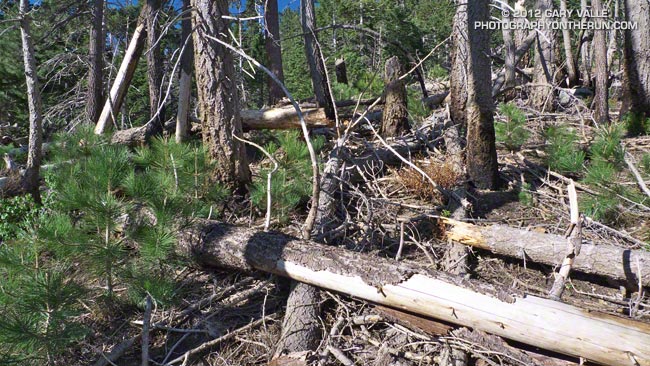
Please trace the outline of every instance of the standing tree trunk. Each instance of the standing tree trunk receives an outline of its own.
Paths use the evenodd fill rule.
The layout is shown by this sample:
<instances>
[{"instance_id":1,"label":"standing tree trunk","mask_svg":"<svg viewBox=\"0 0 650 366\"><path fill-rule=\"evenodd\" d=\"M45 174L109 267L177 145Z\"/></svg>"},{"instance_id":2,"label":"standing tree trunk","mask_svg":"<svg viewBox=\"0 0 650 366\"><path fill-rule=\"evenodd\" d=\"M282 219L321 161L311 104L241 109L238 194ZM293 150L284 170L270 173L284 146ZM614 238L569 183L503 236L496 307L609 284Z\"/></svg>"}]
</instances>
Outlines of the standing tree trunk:
<instances>
[{"instance_id":1,"label":"standing tree trunk","mask_svg":"<svg viewBox=\"0 0 650 366\"><path fill-rule=\"evenodd\" d=\"M497 185L498 171L493 113L493 102L491 86L491 72L489 54L490 35L487 30L478 29L474 27L475 22L489 21L489 1L484 1L467 2L467 19L468 49L469 53L467 78L468 82L467 119L468 130L467 135L467 149L466 158L468 176L478 189L495 189Z\"/></svg>"},{"instance_id":2,"label":"standing tree trunk","mask_svg":"<svg viewBox=\"0 0 650 366\"><path fill-rule=\"evenodd\" d=\"M161 105L162 101L162 88L163 66L160 48L160 32L158 24L158 20L160 16L161 4L162 0L146 0L146 9L147 49L146 55L147 59L147 76L149 87L150 109L150 118L153 118L152 123L147 132L149 136L162 132L165 119L165 107Z\"/></svg>"},{"instance_id":3,"label":"standing tree trunk","mask_svg":"<svg viewBox=\"0 0 650 366\"><path fill-rule=\"evenodd\" d=\"M385 106L382 115L381 135L385 137L393 137L400 136L409 129L406 86L403 80L399 79L401 72L401 68L398 56L394 56L386 62L385 69Z\"/></svg>"},{"instance_id":4,"label":"standing tree trunk","mask_svg":"<svg viewBox=\"0 0 650 366\"><path fill-rule=\"evenodd\" d=\"M339 83L344 84L348 84L347 69L345 59L341 58L337 58L335 62L335 67L336 81Z\"/></svg>"},{"instance_id":5,"label":"standing tree trunk","mask_svg":"<svg viewBox=\"0 0 650 366\"><path fill-rule=\"evenodd\" d=\"M229 0L192 0L194 10L192 20L194 41L195 77L196 77L203 141L208 148L211 158L216 161L215 176L220 181L233 185L242 185L251 181L251 174L248 165L244 144L233 137L233 134L242 135L239 100L233 58L226 48L208 37L213 37L221 39L227 43L228 23L222 16L229 16Z\"/></svg>"},{"instance_id":6,"label":"standing tree trunk","mask_svg":"<svg viewBox=\"0 0 650 366\"><path fill-rule=\"evenodd\" d=\"M468 25L467 18L467 6L465 1L457 1L457 6L453 21L452 40L451 68L450 77L450 95L451 100L450 107L450 112L452 120L459 125L460 130L464 130L466 123L467 87L467 65L468 61L467 38L467 29Z\"/></svg>"},{"instance_id":7,"label":"standing tree trunk","mask_svg":"<svg viewBox=\"0 0 650 366\"><path fill-rule=\"evenodd\" d=\"M41 161L42 139L42 104L38 80L34 50L30 33L29 0L21 0L19 9L23 59L26 80L29 112L29 131L28 154L27 162L25 172L23 179L23 186L26 192L31 194L35 202L40 203L39 180L39 173Z\"/></svg>"},{"instance_id":8,"label":"standing tree trunk","mask_svg":"<svg viewBox=\"0 0 650 366\"><path fill-rule=\"evenodd\" d=\"M561 21L565 25L562 29L562 33L564 50L565 55L566 67L568 78L568 85L570 86L577 85L578 81L578 74L576 68L575 58L574 58L572 45L571 38L571 34L569 30L566 26L568 23L568 19L566 15L567 7L567 0L560 0L560 10L563 15Z\"/></svg>"},{"instance_id":9,"label":"standing tree trunk","mask_svg":"<svg viewBox=\"0 0 650 366\"><path fill-rule=\"evenodd\" d=\"M182 25L182 30L181 47L185 46L181 59L181 63L177 117L175 140L178 144L187 138L188 131L189 105L190 105L193 58L193 52L191 13L187 10L191 10L190 0L183 0L183 11L187 13L183 16Z\"/></svg>"},{"instance_id":10,"label":"standing tree trunk","mask_svg":"<svg viewBox=\"0 0 650 366\"><path fill-rule=\"evenodd\" d=\"M597 124L605 124L609 122L608 89L608 79L609 77L607 59L606 29L594 29L594 49L595 71L595 81L594 110L594 118ZM592 8L594 12L601 14L604 8L601 0L592 0ZM599 17L596 21L602 24L606 21Z\"/></svg>"},{"instance_id":11,"label":"standing tree trunk","mask_svg":"<svg viewBox=\"0 0 650 366\"><path fill-rule=\"evenodd\" d=\"M615 52L617 52L617 28L612 26L609 36L609 40L607 52L608 70L612 70L613 61ZM614 6L613 16L614 20L620 20L619 16L620 8L620 4L619 0L613 0L613 8Z\"/></svg>"},{"instance_id":12,"label":"standing tree trunk","mask_svg":"<svg viewBox=\"0 0 650 366\"><path fill-rule=\"evenodd\" d=\"M89 51L90 62L87 97L87 117L90 123L94 124L98 121L103 105L103 54L105 46L105 39L103 30L104 0L94 0L92 7L92 21L90 34Z\"/></svg>"},{"instance_id":13,"label":"standing tree trunk","mask_svg":"<svg viewBox=\"0 0 650 366\"><path fill-rule=\"evenodd\" d=\"M650 5L647 1L629 0L625 0L625 10L626 20L637 24L637 29L629 29L624 32L625 41L624 46L624 101L620 114L622 118L627 112L631 112L641 114L640 118L645 118L650 117L650 52L650 35L647 30L650 29Z\"/></svg>"},{"instance_id":14,"label":"standing tree trunk","mask_svg":"<svg viewBox=\"0 0 650 366\"><path fill-rule=\"evenodd\" d=\"M555 70L554 51L555 35L552 29L541 28L540 31L543 35L538 35L536 43L535 63L533 81L533 86L530 97L532 107L539 110L543 110L548 108L552 109L554 104L554 89L553 89ZM537 0L536 7L542 14L539 20L543 23L553 20L545 16L547 11L553 11L553 0Z\"/></svg>"},{"instance_id":15,"label":"standing tree trunk","mask_svg":"<svg viewBox=\"0 0 650 366\"><path fill-rule=\"evenodd\" d=\"M523 26L526 22L526 17L516 17L514 22L518 24L514 32L515 44L517 48L521 47L525 42L525 41L528 36L528 32ZM514 7L515 11L519 14L526 14L525 0L516 0ZM522 57L520 61L524 68L529 66L530 59L529 54L527 51Z\"/></svg>"},{"instance_id":16,"label":"standing tree trunk","mask_svg":"<svg viewBox=\"0 0 650 366\"><path fill-rule=\"evenodd\" d=\"M314 0L300 0L301 10L301 20L302 30L304 34L305 48L306 57L308 62L312 84L318 105L325 109L327 117L331 119L335 119L334 112L334 108L327 84L326 72L324 62L321 56L321 52L316 37L316 25L314 5Z\"/></svg>"},{"instance_id":17,"label":"standing tree trunk","mask_svg":"<svg viewBox=\"0 0 650 366\"><path fill-rule=\"evenodd\" d=\"M513 88L516 84L515 76L516 58L516 47L515 40L513 37L513 30L509 27L503 27L502 32L503 39L505 47L505 56L504 60L505 76L505 88ZM504 22L512 22L513 18L512 15L502 17Z\"/></svg>"},{"instance_id":18,"label":"standing tree trunk","mask_svg":"<svg viewBox=\"0 0 650 366\"><path fill-rule=\"evenodd\" d=\"M581 37L580 44L580 51L581 67L580 71L582 82L582 86L587 87L591 86L591 68L590 39L592 35L590 34L589 30L585 30ZM583 25L586 25L589 20L587 13L588 9L588 5L587 0L581 0L581 9L585 15L581 21Z\"/></svg>"},{"instance_id":19,"label":"standing tree trunk","mask_svg":"<svg viewBox=\"0 0 650 366\"><path fill-rule=\"evenodd\" d=\"M269 61L269 68L280 81L284 82L284 78L280 38L278 6L277 0L266 0L266 7L264 13L264 17L266 28L265 48ZM267 78L269 90L269 105L275 105L285 96L279 85L270 78Z\"/></svg>"}]
</instances>

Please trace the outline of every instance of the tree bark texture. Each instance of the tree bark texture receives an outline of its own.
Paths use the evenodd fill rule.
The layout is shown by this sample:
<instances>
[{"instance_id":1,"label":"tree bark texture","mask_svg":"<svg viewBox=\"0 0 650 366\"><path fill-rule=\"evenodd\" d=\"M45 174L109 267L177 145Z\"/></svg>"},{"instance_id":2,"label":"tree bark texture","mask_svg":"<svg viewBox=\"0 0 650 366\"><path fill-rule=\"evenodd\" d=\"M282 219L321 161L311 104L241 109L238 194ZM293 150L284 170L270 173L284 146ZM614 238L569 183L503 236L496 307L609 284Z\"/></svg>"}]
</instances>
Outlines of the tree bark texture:
<instances>
[{"instance_id":1,"label":"tree bark texture","mask_svg":"<svg viewBox=\"0 0 650 366\"><path fill-rule=\"evenodd\" d=\"M282 58L280 38L278 5L277 0L266 0L266 5L264 13L266 29L265 49L269 60L269 68L280 81L284 82L284 78ZM269 96L269 104L274 105L280 101L285 96L279 85L270 78L268 78Z\"/></svg>"},{"instance_id":2,"label":"tree bark texture","mask_svg":"<svg viewBox=\"0 0 650 366\"><path fill-rule=\"evenodd\" d=\"M314 5L314 0L300 0L301 10L301 20L302 30L304 34L305 48L306 57L308 62L312 84L318 105L325 109L326 115L331 119L335 119L334 108L327 83L326 72L326 67L322 58L320 48L317 41L316 34L316 23Z\"/></svg>"},{"instance_id":3,"label":"tree bark texture","mask_svg":"<svg viewBox=\"0 0 650 366\"><path fill-rule=\"evenodd\" d=\"M573 86L578 84L578 72L577 74L575 59L573 54L573 50L570 30L565 26L562 30L562 34L565 57L566 67L569 87ZM567 0L560 0L560 8L561 14L566 14L567 8ZM568 24L568 17L565 15L561 18L562 24Z\"/></svg>"},{"instance_id":4,"label":"tree bark texture","mask_svg":"<svg viewBox=\"0 0 650 366\"><path fill-rule=\"evenodd\" d=\"M382 116L382 124L380 133L384 137L393 137L402 135L410 129L408 120L407 97L406 86L404 81L399 79L402 71L399 59L396 55L386 61L384 80L386 84L384 97L385 104Z\"/></svg>"},{"instance_id":5,"label":"tree bark texture","mask_svg":"<svg viewBox=\"0 0 650 366\"><path fill-rule=\"evenodd\" d=\"M251 178L244 143L234 138L233 134L241 135L242 131L238 93L232 54L223 46L207 37L224 38L228 33L228 22L221 17L229 14L229 1L225 0L212 1L208 0L192 0L194 10L192 20L194 32L195 67L203 142L208 147L210 156L217 164L215 171L215 177L222 182L241 184L249 182Z\"/></svg>"},{"instance_id":6,"label":"tree bark texture","mask_svg":"<svg viewBox=\"0 0 650 366\"><path fill-rule=\"evenodd\" d=\"M554 105L554 98L555 92L553 87L555 74L555 56L554 52L555 38L555 32L551 29L542 28L539 32L543 34L538 36L536 42L535 63L533 79L533 85L530 96L530 103L533 108L540 110L552 110ZM541 11L544 15L540 17L539 21L545 22L554 20L545 16L546 12L553 10L553 0L537 0L535 9Z\"/></svg>"},{"instance_id":7,"label":"tree bark texture","mask_svg":"<svg viewBox=\"0 0 650 366\"><path fill-rule=\"evenodd\" d=\"M110 91L109 96L105 103L94 130L95 134L102 134L112 125L116 123L116 118L120 111L143 49L146 31L143 23L140 21L134 32L121 64Z\"/></svg>"},{"instance_id":8,"label":"tree bark texture","mask_svg":"<svg viewBox=\"0 0 650 366\"><path fill-rule=\"evenodd\" d=\"M473 328L537 347L609 365L650 366L650 326L644 323L588 311L558 302L524 295L510 288L506 289L401 262L366 255L291 237L280 233L262 232L199 220L193 227L180 232L179 247L202 266L234 268L240 270L259 270L283 276L362 299Z\"/></svg>"},{"instance_id":9,"label":"tree bark texture","mask_svg":"<svg viewBox=\"0 0 650 366\"><path fill-rule=\"evenodd\" d=\"M39 173L42 156L42 103L36 65L35 54L30 31L30 18L29 13L30 9L29 0L21 0L19 9L20 15L20 24L24 69L26 81L29 113L29 131L28 154L25 172L23 179L23 186L26 192L30 193L36 202L40 203L39 180Z\"/></svg>"},{"instance_id":10,"label":"tree bark texture","mask_svg":"<svg viewBox=\"0 0 650 366\"><path fill-rule=\"evenodd\" d=\"M495 140L492 91L491 86L491 71L489 55L489 45L490 37L488 31L474 28L475 22L485 21L489 20L489 5L487 1L467 2L467 32L469 40L468 44L469 58L467 74L467 86L468 90L466 115L467 127L467 150L466 157L467 171L469 178L478 189L495 189L497 185L498 169Z\"/></svg>"},{"instance_id":11,"label":"tree bark texture","mask_svg":"<svg viewBox=\"0 0 650 366\"><path fill-rule=\"evenodd\" d=\"M591 41L592 35L590 30L586 30L583 32L581 32L582 36L580 42L580 47L579 51L581 64L580 65L580 74L582 82L582 86L587 87L591 86L592 71L591 73ZM586 11L588 11L588 0L581 0L581 10L587 14ZM589 20L588 15L585 15L581 21L585 25Z\"/></svg>"},{"instance_id":12,"label":"tree bark texture","mask_svg":"<svg viewBox=\"0 0 650 366\"><path fill-rule=\"evenodd\" d=\"M593 102L594 112L594 120L600 125L609 123L609 100L608 85L609 75L607 57L607 52L606 29L596 29L594 32L594 50L595 72L595 93ZM604 8L602 0L592 0L592 10L601 14ZM605 19L598 18L594 20L604 25Z\"/></svg>"},{"instance_id":13,"label":"tree bark texture","mask_svg":"<svg viewBox=\"0 0 650 366\"><path fill-rule=\"evenodd\" d=\"M505 79L505 88L513 88L516 84L515 75L516 61L516 47L515 40L513 37L513 30L508 27L503 27L502 32L503 39L505 47L504 67ZM508 16L503 18L503 22L512 22L513 18L511 14Z\"/></svg>"},{"instance_id":14,"label":"tree bark texture","mask_svg":"<svg viewBox=\"0 0 650 366\"><path fill-rule=\"evenodd\" d=\"M467 65L469 57L468 54L468 38L467 31L468 27L467 16L467 4L463 1L458 1L456 10L453 21L452 36L451 70L450 75L450 95L451 100L450 107L450 112L452 120L459 125L461 130L465 130L466 124L467 88Z\"/></svg>"},{"instance_id":15,"label":"tree bark texture","mask_svg":"<svg viewBox=\"0 0 650 366\"><path fill-rule=\"evenodd\" d=\"M189 132L189 110L191 95L192 84L193 52L192 28L191 19L191 7L190 0L183 0L183 11L187 12L183 17L181 26L182 28L181 47L185 46L181 59L181 65L179 85L179 90L175 138L176 142L179 143L186 139Z\"/></svg>"},{"instance_id":16,"label":"tree bark texture","mask_svg":"<svg viewBox=\"0 0 650 366\"><path fill-rule=\"evenodd\" d=\"M152 118L151 134L155 134L162 131L165 120L165 110L162 98L163 63L161 55L160 38L161 34L160 31L159 20L162 0L146 0L146 8L147 48L146 56L147 60L147 76L149 87L150 119Z\"/></svg>"},{"instance_id":17,"label":"tree bark texture","mask_svg":"<svg viewBox=\"0 0 650 366\"><path fill-rule=\"evenodd\" d=\"M92 5L92 17L89 46L89 72L87 98L87 117L90 123L97 124L103 105L103 75L104 59L103 54L105 47L105 36L103 30L104 6L104 0L93 0Z\"/></svg>"},{"instance_id":18,"label":"tree bark texture","mask_svg":"<svg viewBox=\"0 0 650 366\"><path fill-rule=\"evenodd\" d=\"M650 117L650 51L650 33L647 32L650 27L650 4L646 1L625 0L625 10L626 20L637 24L637 29L633 30L626 30L624 34L624 69L625 75L624 79L625 95L624 101L629 101L623 104L621 111L621 116L628 112L634 112L646 117Z\"/></svg>"},{"instance_id":19,"label":"tree bark texture","mask_svg":"<svg viewBox=\"0 0 650 366\"><path fill-rule=\"evenodd\" d=\"M523 230L500 225L479 226L448 219L441 219L445 223L450 225L446 231L446 238L460 243L489 251L493 253L554 266L561 263L566 254L566 238L562 236ZM639 280L639 271L643 274L647 273L650 266L650 252L642 250L632 250L602 243L590 243L586 242L581 244L580 255L576 257L572 270L592 275L596 275L636 286ZM643 275L641 279L644 286L650 286L650 277ZM637 267L637 260L640 267Z\"/></svg>"}]
</instances>

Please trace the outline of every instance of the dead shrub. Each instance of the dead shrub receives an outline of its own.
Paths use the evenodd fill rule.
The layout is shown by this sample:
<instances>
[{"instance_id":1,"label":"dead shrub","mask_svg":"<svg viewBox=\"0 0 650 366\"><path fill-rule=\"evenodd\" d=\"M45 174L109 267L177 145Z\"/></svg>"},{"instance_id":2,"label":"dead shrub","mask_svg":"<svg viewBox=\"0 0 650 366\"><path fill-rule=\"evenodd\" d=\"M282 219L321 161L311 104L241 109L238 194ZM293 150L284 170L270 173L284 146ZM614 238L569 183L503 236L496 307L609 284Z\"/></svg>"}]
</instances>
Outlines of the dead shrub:
<instances>
[{"instance_id":1,"label":"dead shrub","mask_svg":"<svg viewBox=\"0 0 650 366\"><path fill-rule=\"evenodd\" d=\"M415 194L422 199L431 200L437 203L444 203L444 198L441 194L430 182L427 178L423 177L421 173L411 167L401 169L397 173L398 179L407 189ZM445 189L450 189L458 185L462 179L461 175L453 169L453 165L449 162L442 163L430 161L422 163L416 165L430 177L436 184Z\"/></svg>"}]
</instances>

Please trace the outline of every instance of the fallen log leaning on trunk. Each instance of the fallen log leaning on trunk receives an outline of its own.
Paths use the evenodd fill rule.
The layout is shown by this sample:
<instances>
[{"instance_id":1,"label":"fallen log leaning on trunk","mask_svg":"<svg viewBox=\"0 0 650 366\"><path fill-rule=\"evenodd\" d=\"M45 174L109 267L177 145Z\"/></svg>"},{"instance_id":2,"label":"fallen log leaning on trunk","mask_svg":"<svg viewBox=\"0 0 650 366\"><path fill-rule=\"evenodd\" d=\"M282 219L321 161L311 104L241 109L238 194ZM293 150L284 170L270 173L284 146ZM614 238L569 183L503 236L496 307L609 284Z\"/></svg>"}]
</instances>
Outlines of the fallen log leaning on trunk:
<instances>
[{"instance_id":1,"label":"fallen log leaning on trunk","mask_svg":"<svg viewBox=\"0 0 650 366\"><path fill-rule=\"evenodd\" d=\"M566 238L562 236L523 230L501 225L479 226L446 218L440 218L443 223L450 225L446 232L446 237L456 242L486 250L497 254L529 260L533 262L556 266L561 263L566 254ZM602 244L582 243L580 251L580 255L576 257L572 269L583 273L597 275L625 282L638 287L639 271L646 276L641 276L641 281L644 286L650 286L650 276L647 275L650 265L650 252L642 250L632 250L610 245Z\"/></svg>"},{"instance_id":2,"label":"fallen log leaning on trunk","mask_svg":"<svg viewBox=\"0 0 650 366\"><path fill-rule=\"evenodd\" d=\"M512 289L507 290L401 262L374 257L291 237L280 233L261 232L208 221L199 221L193 226L180 232L179 244L183 251L192 255L197 262L206 267L225 267L247 270L262 270L373 302L418 313L480 330L534 346L608 365L650 366L650 325L630 320L587 311L558 302L520 294L512 294Z\"/></svg>"}]
</instances>

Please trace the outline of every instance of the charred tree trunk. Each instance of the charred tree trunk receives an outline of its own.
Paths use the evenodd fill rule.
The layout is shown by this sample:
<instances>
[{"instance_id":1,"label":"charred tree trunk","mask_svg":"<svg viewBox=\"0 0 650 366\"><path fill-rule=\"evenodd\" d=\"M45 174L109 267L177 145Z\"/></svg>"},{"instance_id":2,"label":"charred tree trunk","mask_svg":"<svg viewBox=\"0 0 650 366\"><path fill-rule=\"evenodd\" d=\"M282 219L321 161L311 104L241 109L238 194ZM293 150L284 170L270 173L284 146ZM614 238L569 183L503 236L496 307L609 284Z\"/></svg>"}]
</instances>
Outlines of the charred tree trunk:
<instances>
[{"instance_id":1,"label":"charred tree trunk","mask_svg":"<svg viewBox=\"0 0 650 366\"><path fill-rule=\"evenodd\" d=\"M555 35L552 29L542 28L540 31L541 35L538 35L536 42L535 63L533 81L533 86L530 97L531 106L536 109L541 110L552 110L554 103L554 88L555 64L554 55ZM537 0L536 6L536 10L541 11L542 15L539 20L543 23L549 21L553 20L545 16L547 11L553 11L553 0Z\"/></svg>"},{"instance_id":2,"label":"charred tree trunk","mask_svg":"<svg viewBox=\"0 0 650 366\"><path fill-rule=\"evenodd\" d=\"M625 10L626 20L637 24L637 28L633 30L626 30L624 35L625 39L624 48L624 89L625 96L623 105L621 108L621 116L628 112L641 114L641 118L645 118L650 117L650 54L648 51L650 48L650 35L647 30L650 29L650 4L646 1L625 0Z\"/></svg>"},{"instance_id":3,"label":"charred tree trunk","mask_svg":"<svg viewBox=\"0 0 650 366\"><path fill-rule=\"evenodd\" d=\"M267 0L264 13L266 29L265 49L269 60L269 68L280 81L284 82L282 58L280 38L278 6L277 0ZM270 78L267 78L269 90L269 105L275 105L285 96L279 85Z\"/></svg>"},{"instance_id":4,"label":"charred tree trunk","mask_svg":"<svg viewBox=\"0 0 650 366\"><path fill-rule=\"evenodd\" d=\"M608 81L609 77L607 57L606 29L594 29L594 50L595 72L595 79L594 112L594 118L597 124L605 124L609 123L609 104ZM594 12L601 14L604 8L602 0L592 0L592 8ZM605 19L599 18L594 20L604 25Z\"/></svg>"},{"instance_id":5,"label":"charred tree trunk","mask_svg":"<svg viewBox=\"0 0 650 366\"><path fill-rule=\"evenodd\" d=\"M568 27L566 26L568 23L568 19L566 15L563 15L561 21L565 25L562 29L562 34L565 57L566 67L568 78L568 85L570 86L577 85L579 80L577 71L576 66L571 39L571 34ZM561 14L566 14L567 8L567 0L560 0L560 8Z\"/></svg>"},{"instance_id":6,"label":"charred tree trunk","mask_svg":"<svg viewBox=\"0 0 650 366\"><path fill-rule=\"evenodd\" d=\"M522 46L529 35L525 29L523 25L526 21L526 17L516 17L514 21L518 24L522 24L514 31L515 43L517 48ZM514 7L515 11L519 14L526 14L525 0L516 0ZM520 60L523 68L528 67L530 60L529 53L525 52L522 56Z\"/></svg>"},{"instance_id":7,"label":"charred tree trunk","mask_svg":"<svg viewBox=\"0 0 650 366\"><path fill-rule=\"evenodd\" d=\"M89 51L89 72L87 98L87 117L90 123L96 124L100 116L103 105L103 69L104 59L103 54L105 46L105 38L103 30L104 4L104 0L94 0L92 6L92 21L90 34Z\"/></svg>"},{"instance_id":8,"label":"charred tree trunk","mask_svg":"<svg viewBox=\"0 0 650 366\"><path fill-rule=\"evenodd\" d=\"M458 1L456 10L453 21L452 40L451 70L450 75L450 96L451 100L450 107L450 112L452 120L459 125L460 130L464 130L466 126L467 86L467 75L468 51L467 42L468 44L467 26L467 7L466 2Z\"/></svg>"},{"instance_id":9,"label":"charred tree trunk","mask_svg":"<svg viewBox=\"0 0 650 366\"><path fill-rule=\"evenodd\" d=\"M318 104L325 109L327 117L331 119L335 119L334 108L327 84L326 71L324 61L321 56L320 48L316 38L316 23L314 5L314 0L300 0L301 10L301 20L302 30L304 34L305 48L306 57L308 62L313 89Z\"/></svg>"},{"instance_id":10,"label":"charred tree trunk","mask_svg":"<svg viewBox=\"0 0 650 366\"><path fill-rule=\"evenodd\" d=\"M343 58L338 58L335 62L335 67L336 81L339 83L348 85L347 69L345 61Z\"/></svg>"},{"instance_id":11,"label":"charred tree trunk","mask_svg":"<svg viewBox=\"0 0 650 366\"><path fill-rule=\"evenodd\" d=\"M475 22L489 21L489 10L487 1L467 2L467 19L468 49L469 53L467 79L468 94L466 114L467 128L467 151L466 155L467 171L469 178L479 189L495 189L497 185L498 169L496 150L493 111L493 103L491 83L491 71L489 55L489 33L485 30L481 30L474 27Z\"/></svg>"},{"instance_id":12,"label":"charred tree trunk","mask_svg":"<svg viewBox=\"0 0 650 366\"><path fill-rule=\"evenodd\" d=\"M185 47L181 59L181 65L179 87L178 108L177 113L175 139L178 144L188 137L189 127L188 121L189 117L189 109L191 96L193 59L193 46L192 35L191 12L188 12L191 8L190 0L183 0L183 11L187 11L182 21L182 30L181 47Z\"/></svg>"},{"instance_id":13,"label":"charred tree trunk","mask_svg":"<svg viewBox=\"0 0 650 366\"><path fill-rule=\"evenodd\" d=\"M194 10L192 19L194 31L195 68L203 141L208 148L211 158L217 162L215 170L215 177L222 182L240 185L250 182L251 176L246 155L244 144L233 137L233 134L242 135L242 129L238 94L234 67L233 58L226 48L208 37L224 38L228 33L228 22L221 17L229 15L229 0L192 0Z\"/></svg>"},{"instance_id":14,"label":"charred tree trunk","mask_svg":"<svg viewBox=\"0 0 650 366\"><path fill-rule=\"evenodd\" d=\"M152 120L151 125L148 129L148 135L153 135L162 132L165 119L165 110L162 98L162 89L163 67L160 46L160 33L158 21L160 14L162 0L146 0L146 15L147 41L148 50L146 54L147 60L147 76L149 88L150 117Z\"/></svg>"},{"instance_id":15,"label":"charred tree trunk","mask_svg":"<svg viewBox=\"0 0 650 366\"><path fill-rule=\"evenodd\" d=\"M408 120L407 97L406 87L404 81L400 80L401 70L399 59L397 56L394 56L386 62L385 69L385 81L386 85L385 94L385 106L383 112L382 118L381 135L385 137L393 137L401 135L410 129Z\"/></svg>"},{"instance_id":16,"label":"charred tree trunk","mask_svg":"<svg viewBox=\"0 0 650 366\"><path fill-rule=\"evenodd\" d=\"M28 154L25 172L23 179L23 186L26 192L31 194L35 202L40 203L39 178L39 173L42 155L42 104L36 65L35 54L30 31L29 0L21 0L19 9L20 15L20 24L24 69L26 81L29 112L29 131Z\"/></svg>"}]
</instances>

